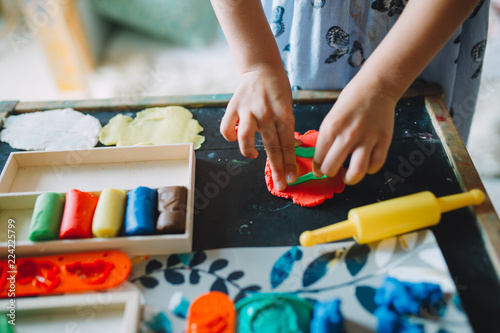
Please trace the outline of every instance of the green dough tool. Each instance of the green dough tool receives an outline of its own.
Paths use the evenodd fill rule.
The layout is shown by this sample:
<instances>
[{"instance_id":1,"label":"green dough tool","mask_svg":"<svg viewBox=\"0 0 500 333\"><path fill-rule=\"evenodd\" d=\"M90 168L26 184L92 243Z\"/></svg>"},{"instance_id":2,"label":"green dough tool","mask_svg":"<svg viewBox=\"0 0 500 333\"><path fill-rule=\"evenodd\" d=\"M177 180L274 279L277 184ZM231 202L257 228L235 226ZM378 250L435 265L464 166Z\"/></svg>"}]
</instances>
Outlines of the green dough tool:
<instances>
[{"instance_id":1,"label":"green dough tool","mask_svg":"<svg viewBox=\"0 0 500 333\"><path fill-rule=\"evenodd\" d=\"M315 151L315 147L295 147L295 152L296 156L308 158L312 158L314 155ZM311 172L309 172L297 178L296 182L288 184L289 185L295 185L311 180L315 180L327 178L326 174L321 177L317 177Z\"/></svg>"}]
</instances>

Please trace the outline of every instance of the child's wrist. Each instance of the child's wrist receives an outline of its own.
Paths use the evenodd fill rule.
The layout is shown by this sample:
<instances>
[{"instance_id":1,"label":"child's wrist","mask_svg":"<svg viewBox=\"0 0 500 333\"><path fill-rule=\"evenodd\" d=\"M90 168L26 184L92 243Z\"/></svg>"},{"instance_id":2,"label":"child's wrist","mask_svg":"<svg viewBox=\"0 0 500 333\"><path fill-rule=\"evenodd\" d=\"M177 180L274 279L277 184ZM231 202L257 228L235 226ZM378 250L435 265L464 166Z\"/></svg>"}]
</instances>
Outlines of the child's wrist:
<instances>
[{"instance_id":1,"label":"child's wrist","mask_svg":"<svg viewBox=\"0 0 500 333\"><path fill-rule=\"evenodd\" d=\"M389 100L396 104L407 88L400 85L393 84L394 82L388 77L384 75L380 75L369 70L361 71L349 82L349 86L358 92L365 96L377 99L384 99Z\"/></svg>"},{"instance_id":2,"label":"child's wrist","mask_svg":"<svg viewBox=\"0 0 500 333\"><path fill-rule=\"evenodd\" d=\"M283 63L281 61L269 60L261 60L261 61L249 64L243 68L240 72L240 76L244 76L250 73L258 71L262 71L281 72L286 73Z\"/></svg>"}]
</instances>

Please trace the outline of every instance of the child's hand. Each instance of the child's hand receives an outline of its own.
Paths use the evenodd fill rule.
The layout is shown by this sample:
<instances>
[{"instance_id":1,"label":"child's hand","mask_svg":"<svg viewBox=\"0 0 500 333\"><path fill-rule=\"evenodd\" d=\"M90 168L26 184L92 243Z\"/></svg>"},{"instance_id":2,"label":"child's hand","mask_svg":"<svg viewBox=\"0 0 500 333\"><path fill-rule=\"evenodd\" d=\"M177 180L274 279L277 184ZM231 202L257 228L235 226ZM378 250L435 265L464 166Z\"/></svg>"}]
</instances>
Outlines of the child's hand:
<instances>
[{"instance_id":1,"label":"child's hand","mask_svg":"<svg viewBox=\"0 0 500 333\"><path fill-rule=\"evenodd\" d=\"M238 141L240 150L245 157L254 158L258 155L254 141L256 131L260 131L265 149L269 158L275 187L279 190L284 190L288 184L295 181L297 176L295 152L293 105L290 85L284 68L273 64L262 64L241 75L241 81L235 93L229 103L221 123L220 130L224 137L229 141Z\"/></svg>"},{"instance_id":2,"label":"child's hand","mask_svg":"<svg viewBox=\"0 0 500 333\"><path fill-rule=\"evenodd\" d=\"M361 181L366 174L373 174L380 170L385 162L392 138L397 98L385 95L380 88L373 88L361 80L353 79L345 88L332 108L321 124L317 142L313 165L313 172L318 177L323 175L334 176L338 173L349 154L352 154L349 167L343 178L346 184L353 185Z\"/></svg>"}]
</instances>

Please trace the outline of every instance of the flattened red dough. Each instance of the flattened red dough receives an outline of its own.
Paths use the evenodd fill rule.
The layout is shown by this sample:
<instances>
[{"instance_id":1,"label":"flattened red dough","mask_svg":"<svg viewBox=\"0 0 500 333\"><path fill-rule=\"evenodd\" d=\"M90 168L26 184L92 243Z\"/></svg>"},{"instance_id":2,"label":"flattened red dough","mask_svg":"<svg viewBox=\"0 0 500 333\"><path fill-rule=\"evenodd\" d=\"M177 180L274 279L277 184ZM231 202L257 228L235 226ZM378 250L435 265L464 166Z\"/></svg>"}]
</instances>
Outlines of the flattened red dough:
<instances>
[{"instance_id":1,"label":"flattened red dough","mask_svg":"<svg viewBox=\"0 0 500 333\"><path fill-rule=\"evenodd\" d=\"M333 197L334 193L340 193L345 189L345 184L339 175L332 178L308 181L297 185L289 186L283 191L275 190L269 160L267 160L265 170L265 178L268 190L275 196L286 198L292 198L294 203L306 207L314 207ZM303 147L315 147L319 131L311 130L302 135L296 132L294 136L303 142ZM298 177L312 171L312 158L296 157L298 169Z\"/></svg>"}]
</instances>

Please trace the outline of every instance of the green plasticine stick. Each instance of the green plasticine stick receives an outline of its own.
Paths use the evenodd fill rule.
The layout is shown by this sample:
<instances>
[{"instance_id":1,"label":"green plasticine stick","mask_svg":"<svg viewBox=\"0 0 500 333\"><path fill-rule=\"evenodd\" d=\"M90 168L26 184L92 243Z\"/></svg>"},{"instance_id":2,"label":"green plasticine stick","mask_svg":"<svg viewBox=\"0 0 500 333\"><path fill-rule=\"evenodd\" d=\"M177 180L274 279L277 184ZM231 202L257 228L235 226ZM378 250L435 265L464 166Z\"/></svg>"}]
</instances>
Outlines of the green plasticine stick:
<instances>
[{"instance_id":1,"label":"green plasticine stick","mask_svg":"<svg viewBox=\"0 0 500 333\"><path fill-rule=\"evenodd\" d=\"M302 147L298 146L300 147L295 147L295 152L296 156L301 157L308 158L312 158L314 155L315 151L315 147Z\"/></svg>"},{"instance_id":2,"label":"green plasticine stick","mask_svg":"<svg viewBox=\"0 0 500 333\"><path fill-rule=\"evenodd\" d=\"M308 173L303 175L297 178L297 181L293 183L287 184L290 185L295 185L311 180L313 180L324 179L328 177L325 175L322 176L318 178L319 177L313 176L315 175L311 172Z\"/></svg>"},{"instance_id":3,"label":"green plasticine stick","mask_svg":"<svg viewBox=\"0 0 500 333\"><path fill-rule=\"evenodd\" d=\"M39 195L36 200L30 227L29 239L33 241L54 240L59 238L59 231L64 207L65 195L51 192L47 192Z\"/></svg>"},{"instance_id":4,"label":"green plasticine stick","mask_svg":"<svg viewBox=\"0 0 500 333\"><path fill-rule=\"evenodd\" d=\"M312 158L314 155L315 151L315 147L302 147L298 146L300 147L295 147L295 153L297 157ZM297 181L293 183L287 184L290 185L295 185L311 180L315 180L327 178L326 174L321 177L317 177L311 172L308 173L303 175L297 178Z\"/></svg>"}]
</instances>

